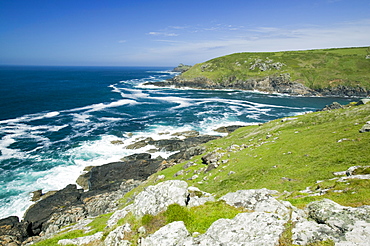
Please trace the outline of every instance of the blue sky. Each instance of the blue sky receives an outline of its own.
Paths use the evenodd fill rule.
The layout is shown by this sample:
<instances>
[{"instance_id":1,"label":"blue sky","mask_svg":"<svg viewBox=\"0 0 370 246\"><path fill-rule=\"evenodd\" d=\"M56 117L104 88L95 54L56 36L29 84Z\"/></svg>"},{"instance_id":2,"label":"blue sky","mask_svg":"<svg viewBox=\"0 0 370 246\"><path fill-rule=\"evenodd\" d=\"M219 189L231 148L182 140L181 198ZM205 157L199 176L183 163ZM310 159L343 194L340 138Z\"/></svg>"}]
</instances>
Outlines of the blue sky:
<instances>
[{"instance_id":1,"label":"blue sky","mask_svg":"<svg viewBox=\"0 0 370 246\"><path fill-rule=\"evenodd\" d=\"M196 0L177 1L171 0L89 0L0 0L0 65L75 65L108 66L175 66L180 63L193 64L220 56L238 52L273 51L362 46L370 46L370 0L364 0L230 0Z\"/></svg>"}]
</instances>

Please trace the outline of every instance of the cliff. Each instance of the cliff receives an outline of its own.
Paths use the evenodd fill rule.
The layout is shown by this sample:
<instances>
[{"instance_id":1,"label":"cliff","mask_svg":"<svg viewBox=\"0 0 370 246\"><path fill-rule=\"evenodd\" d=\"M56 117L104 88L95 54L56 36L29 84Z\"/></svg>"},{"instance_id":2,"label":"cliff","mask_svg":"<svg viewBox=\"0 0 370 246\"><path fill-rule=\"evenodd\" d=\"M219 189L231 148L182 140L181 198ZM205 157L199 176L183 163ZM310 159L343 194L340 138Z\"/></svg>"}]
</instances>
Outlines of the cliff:
<instances>
[{"instance_id":1,"label":"cliff","mask_svg":"<svg viewBox=\"0 0 370 246\"><path fill-rule=\"evenodd\" d=\"M367 97L370 93L370 59L368 59L368 47L360 47L358 48L350 48L315 50L299 51L273 52L247 53L238 53L217 58L201 63L195 65L178 76L170 80L152 84L160 86L191 87L205 89L227 89L256 90L271 93L281 93L293 95L314 96L336 96Z\"/></svg>"},{"instance_id":2,"label":"cliff","mask_svg":"<svg viewBox=\"0 0 370 246\"><path fill-rule=\"evenodd\" d=\"M259 125L238 128L223 138L200 136L195 132L177 133L178 138L165 140L142 139L129 148L140 148L149 144L161 149L178 152L167 159L152 159L147 153L124 158L121 163L112 163L87 170L80 181L85 190L70 185L52 195L43 198L28 210L23 221L19 223L18 218L11 217L0 221L0 242L4 245L20 245L32 242L36 245L211 245L334 245L366 245L370 237L370 196L368 191L370 186L370 156L368 152L370 145L370 105L366 99L357 104L342 106L336 104L330 105L323 111L275 120Z\"/></svg>"}]
</instances>

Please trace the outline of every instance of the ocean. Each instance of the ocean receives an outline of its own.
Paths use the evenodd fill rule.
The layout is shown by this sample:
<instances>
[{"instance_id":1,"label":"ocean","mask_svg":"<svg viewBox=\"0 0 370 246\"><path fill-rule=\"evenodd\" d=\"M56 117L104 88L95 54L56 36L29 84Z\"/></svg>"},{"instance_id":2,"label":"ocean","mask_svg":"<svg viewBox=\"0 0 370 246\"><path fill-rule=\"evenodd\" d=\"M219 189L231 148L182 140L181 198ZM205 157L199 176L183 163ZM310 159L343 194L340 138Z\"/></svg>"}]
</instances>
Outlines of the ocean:
<instances>
[{"instance_id":1,"label":"ocean","mask_svg":"<svg viewBox=\"0 0 370 246\"><path fill-rule=\"evenodd\" d=\"M100 165L119 160L123 157L131 154L148 151L148 149L131 150L124 148L137 139L149 137L155 139L168 138L172 133L191 130L196 130L202 134L221 135L215 129L221 126L258 124L278 118L302 114L320 109L334 101L344 104L357 100L352 98L297 97L275 94L269 94L236 90L208 90L164 88L142 85L146 82L162 81L177 75L168 67L47 67L25 66L0 66L0 218L15 215L21 218L26 209L32 204L30 200L32 191L41 189L45 192L64 188L68 184L74 183L86 166ZM153 157L159 156L166 157L171 153L158 152L152 153ZM123 144L113 144L119 142Z\"/></svg>"}]
</instances>

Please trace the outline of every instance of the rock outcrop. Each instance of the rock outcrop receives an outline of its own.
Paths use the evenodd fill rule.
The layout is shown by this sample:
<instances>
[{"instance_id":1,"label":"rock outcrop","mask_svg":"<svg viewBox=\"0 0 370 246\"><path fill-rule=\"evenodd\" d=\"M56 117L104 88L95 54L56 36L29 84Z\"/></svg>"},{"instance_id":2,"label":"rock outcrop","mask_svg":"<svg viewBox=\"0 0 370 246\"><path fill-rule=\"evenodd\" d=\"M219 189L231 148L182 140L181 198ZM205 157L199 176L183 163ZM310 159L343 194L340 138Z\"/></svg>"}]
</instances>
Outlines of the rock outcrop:
<instances>
[{"instance_id":1,"label":"rock outcrop","mask_svg":"<svg viewBox=\"0 0 370 246\"><path fill-rule=\"evenodd\" d=\"M204 245L278 245L280 241L284 239L286 230L291 231L291 242L295 245L303 245L328 240L335 242L335 245L367 245L370 235L370 205L357 208L344 207L328 199L310 203L305 210L297 209L288 202L278 200L274 197L278 192L265 189L258 190L241 190L227 194L219 199L232 206L243 208L247 212L242 212L231 219L220 219L215 221L204 234L199 234L195 237L191 235L183 221L177 221L167 224L152 234L139 238L138 245L144 246L165 245L182 245L187 246ZM186 202L187 194L192 188L187 186L186 182L170 180L149 187L137 195L133 204L123 209L125 213L117 211L112 217L119 213L126 217L129 210L140 217L149 214L153 215L166 210L169 205L174 203L184 206L190 203ZM105 241L105 245L121 245L115 243L119 238L124 245L130 245L125 236L127 232L132 233L130 225L126 224L124 226L118 227L110 233Z\"/></svg>"},{"instance_id":2,"label":"rock outcrop","mask_svg":"<svg viewBox=\"0 0 370 246\"><path fill-rule=\"evenodd\" d=\"M264 92L273 93L279 93L293 95L314 96L319 95L319 93L299 83L291 81L289 74L282 74L278 75L274 75L263 78L258 79L254 79L240 80L235 81L236 78L230 77L228 81L217 83L205 77L197 77L193 79L185 79L180 76L176 76L173 78L165 81L159 82L149 82L146 84L163 87L180 87L178 88L186 87L204 89L226 89L249 90L256 90Z\"/></svg>"}]
</instances>

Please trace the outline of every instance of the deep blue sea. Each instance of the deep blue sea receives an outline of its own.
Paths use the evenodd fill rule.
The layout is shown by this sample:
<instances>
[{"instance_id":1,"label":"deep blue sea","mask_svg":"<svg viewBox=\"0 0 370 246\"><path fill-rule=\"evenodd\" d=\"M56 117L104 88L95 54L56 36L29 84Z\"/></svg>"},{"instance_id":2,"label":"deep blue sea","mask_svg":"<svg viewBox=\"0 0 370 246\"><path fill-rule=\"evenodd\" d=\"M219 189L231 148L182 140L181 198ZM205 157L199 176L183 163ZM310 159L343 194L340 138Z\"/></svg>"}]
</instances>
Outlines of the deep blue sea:
<instances>
[{"instance_id":1,"label":"deep blue sea","mask_svg":"<svg viewBox=\"0 0 370 246\"><path fill-rule=\"evenodd\" d=\"M287 116L292 116L319 109L335 101L346 104L357 99L339 98L316 98L297 97L232 90L220 90L214 91L190 89L156 88L142 85L146 82L160 81L177 75L169 68L143 67L24 67L2 66L0 70L0 218L12 215L23 216L24 211L32 204L30 192L40 189L47 191L64 188L67 184L74 183L86 166L100 165L118 160L123 157L134 153L148 151L148 149L128 150L124 147L139 138L150 136L155 139L164 138L175 132L190 130L196 130L204 134L220 135L213 130L221 126L237 124L242 125L255 124ZM165 157L170 154L157 152L152 157L160 155ZM116 140L121 140L123 144L111 144Z\"/></svg>"}]
</instances>

